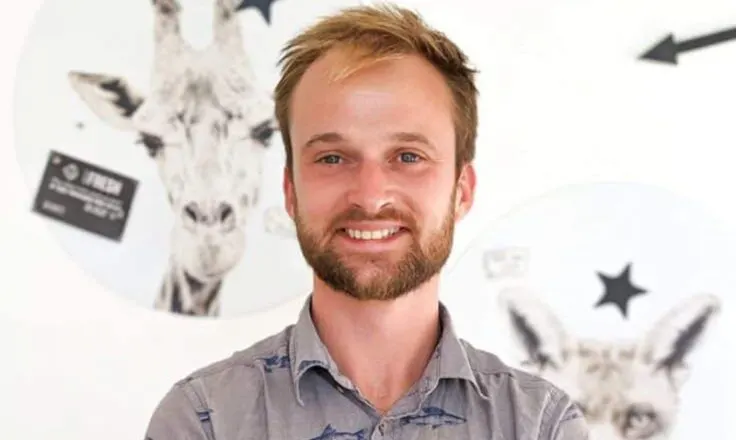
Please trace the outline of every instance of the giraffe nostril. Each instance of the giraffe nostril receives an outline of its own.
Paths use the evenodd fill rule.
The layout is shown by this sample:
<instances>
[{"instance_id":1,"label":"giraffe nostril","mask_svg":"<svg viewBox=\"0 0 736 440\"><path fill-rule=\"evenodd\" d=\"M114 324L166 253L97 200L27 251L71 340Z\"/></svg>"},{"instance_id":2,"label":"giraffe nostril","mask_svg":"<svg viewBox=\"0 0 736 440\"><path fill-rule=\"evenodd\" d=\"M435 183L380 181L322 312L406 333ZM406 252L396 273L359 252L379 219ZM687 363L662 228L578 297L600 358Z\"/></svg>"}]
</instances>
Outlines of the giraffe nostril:
<instances>
[{"instance_id":1,"label":"giraffe nostril","mask_svg":"<svg viewBox=\"0 0 736 440\"><path fill-rule=\"evenodd\" d=\"M225 223L231 220L234 216L234 211L231 205L229 204L223 204L220 210L220 212L219 219L221 223Z\"/></svg>"},{"instance_id":2,"label":"giraffe nostril","mask_svg":"<svg viewBox=\"0 0 736 440\"><path fill-rule=\"evenodd\" d=\"M235 211L233 206L228 203L219 203L216 208L204 211L201 206L195 202L189 202L182 209L182 215L187 223L193 226L195 225L210 226L224 225L228 227L233 227L235 220Z\"/></svg>"},{"instance_id":3,"label":"giraffe nostril","mask_svg":"<svg viewBox=\"0 0 736 440\"><path fill-rule=\"evenodd\" d=\"M184 206L183 210L183 214L186 219L196 222L200 219L199 210L194 202L190 202Z\"/></svg>"}]
</instances>

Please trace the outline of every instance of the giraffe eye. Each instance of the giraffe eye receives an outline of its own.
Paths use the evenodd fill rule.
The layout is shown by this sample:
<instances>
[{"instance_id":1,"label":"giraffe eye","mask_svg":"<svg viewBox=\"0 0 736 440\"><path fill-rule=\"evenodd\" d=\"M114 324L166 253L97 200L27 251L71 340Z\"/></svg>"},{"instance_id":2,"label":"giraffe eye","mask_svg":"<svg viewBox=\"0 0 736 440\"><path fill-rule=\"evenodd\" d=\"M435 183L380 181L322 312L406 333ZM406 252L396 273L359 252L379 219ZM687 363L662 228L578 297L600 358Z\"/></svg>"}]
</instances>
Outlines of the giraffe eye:
<instances>
[{"instance_id":1,"label":"giraffe eye","mask_svg":"<svg viewBox=\"0 0 736 440\"><path fill-rule=\"evenodd\" d=\"M264 145L268 145L270 141L275 130L271 123L270 119L259 124L251 129L251 137L258 142Z\"/></svg>"},{"instance_id":2,"label":"giraffe eye","mask_svg":"<svg viewBox=\"0 0 736 440\"><path fill-rule=\"evenodd\" d=\"M156 157L160 153L164 146L164 143L161 137L147 133L141 131L139 139L135 143L144 145L150 157Z\"/></svg>"}]
</instances>

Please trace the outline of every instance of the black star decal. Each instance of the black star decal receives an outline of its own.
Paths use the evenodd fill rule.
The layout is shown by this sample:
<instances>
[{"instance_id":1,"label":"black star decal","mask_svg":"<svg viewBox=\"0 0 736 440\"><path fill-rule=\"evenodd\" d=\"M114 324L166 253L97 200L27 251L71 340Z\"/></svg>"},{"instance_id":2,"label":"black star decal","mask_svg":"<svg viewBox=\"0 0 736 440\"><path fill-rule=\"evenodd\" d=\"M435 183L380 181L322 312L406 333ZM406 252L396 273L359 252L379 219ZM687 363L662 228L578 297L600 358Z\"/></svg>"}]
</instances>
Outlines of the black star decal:
<instances>
[{"instance_id":1,"label":"black star decal","mask_svg":"<svg viewBox=\"0 0 736 440\"><path fill-rule=\"evenodd\" d=\"M236 7L236 11L244 10L250 7L254 7L258 9L266 22L266 23L271 24L271 5L277 0L242 0L238 6Z\"/></svg>"},{"instance_id":2,"label":"black star decal","mask_svg":"<svg viewBox=\"0 0 736 440\"><path fill-rule=\"evenodd\" d=\"M634 296L643 294L647 291L631 283L630 278L631 263L629 263L621 273L616 277L610 277L597 271L599 277L605 286L605 291L603 297L594 306L599 307L605 304L610 303L617 306L625 318L627 317L628 307L628 303Z\"/></svg>"}]
</instances>

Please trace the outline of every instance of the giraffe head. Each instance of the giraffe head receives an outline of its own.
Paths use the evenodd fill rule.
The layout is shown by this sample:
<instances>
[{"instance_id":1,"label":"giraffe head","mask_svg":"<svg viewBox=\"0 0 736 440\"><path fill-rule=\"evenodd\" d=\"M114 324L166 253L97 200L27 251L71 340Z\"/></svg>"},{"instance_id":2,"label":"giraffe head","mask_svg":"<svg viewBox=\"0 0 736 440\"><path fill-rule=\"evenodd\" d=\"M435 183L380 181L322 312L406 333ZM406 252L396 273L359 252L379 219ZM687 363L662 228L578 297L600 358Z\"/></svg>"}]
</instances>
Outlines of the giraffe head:
<instances>
[{"instance_id":1,"label":"giraffe head","mask_svg":"<svg viewBox=\"0 0 736 440\"><path fill-rule=\"evenodd\" d=\"M195 50L181 38L179 18L181 7L176 0L148 0L153 2L155 55L149 94L142 95L123 78L106 74L72 71L69 76L72 87L95 114L116 129L129 131L140 136L140 142L157 166L174 215L172 238L174 259L191 275L201 280L218 279L239 261L244 249L244 227L250 209L257 202L262 172L262 157L276 129L271 96L256 85L244 52L234 0L214 0L213 42L204 50Z\"/></svg>"},{"instance_id":2,"label":"giraffe head","mask_svg":"<svg viewBox=\"0 0 736 440\"><path fill-rule=\"evenodd\" d=\"M506 316L517 345L527 357L524 368L562 388L576 400L585 414L592 431L592 440L663 440L669 437L677 416L680 389L688 377L689 369L685 362L720 309L720 299L708 294L696 295L678 305L651 326L649 331L634 341L612 341L580 339L569 333L561 322L543 302L519 290L501 293L502 313Z\"/></svg>"}]
</instances>

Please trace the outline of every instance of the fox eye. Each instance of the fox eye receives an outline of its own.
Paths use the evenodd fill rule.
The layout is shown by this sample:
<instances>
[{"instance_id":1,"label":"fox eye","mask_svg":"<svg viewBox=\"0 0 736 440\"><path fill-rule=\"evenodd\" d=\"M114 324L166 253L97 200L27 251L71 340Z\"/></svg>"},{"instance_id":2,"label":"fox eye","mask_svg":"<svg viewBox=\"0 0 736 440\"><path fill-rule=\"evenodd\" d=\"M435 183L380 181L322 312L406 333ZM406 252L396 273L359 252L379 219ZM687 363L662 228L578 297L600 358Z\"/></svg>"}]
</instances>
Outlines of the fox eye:
<instances>
[{"instance_id":1,"label":"fox eye","mask_svg":"<svg viewBox=\"0 0 736 440\"><path fill-rule=\"evenodd\" d=\"M657 413L651 405L645 404L632 404L625 409L620 415L620 424L622 432L626 438L639 439L648 439L661 432L662 426Z\"/></svg>"}]
</instances>

